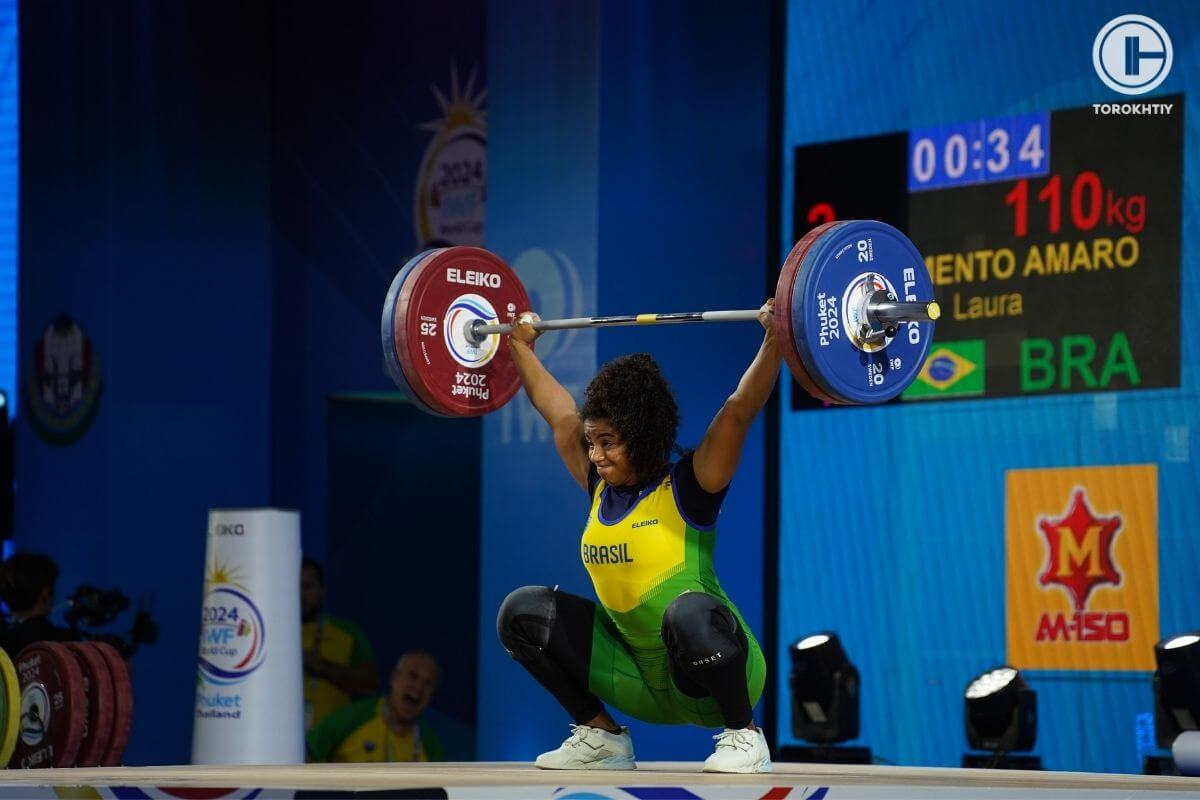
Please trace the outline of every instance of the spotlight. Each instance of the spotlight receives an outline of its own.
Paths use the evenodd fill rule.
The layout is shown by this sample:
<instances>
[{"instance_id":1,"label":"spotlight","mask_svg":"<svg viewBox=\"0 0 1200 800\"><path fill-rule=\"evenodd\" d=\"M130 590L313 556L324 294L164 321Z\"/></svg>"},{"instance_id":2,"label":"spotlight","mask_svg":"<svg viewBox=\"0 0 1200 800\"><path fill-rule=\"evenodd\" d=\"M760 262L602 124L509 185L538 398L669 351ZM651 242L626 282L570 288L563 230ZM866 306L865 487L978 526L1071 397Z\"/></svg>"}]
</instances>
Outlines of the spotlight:
<instances>
[{"instance_id":1,"label":"spotlight","mask_svg":"<svg viewBox=\"0 0 1200 800\"><path fill-rule=\"evenodd\" d=\"M1158 747L1169 750L1178 736L1185 731L1200 729L1200 632L1193 632L1164 639L1155 645L1155 656L1157 667L1153 679L1155 702L1155 736Z\"/></svg>"},{"instance_id":2,"label":"spotlight","mask_svg":"<svg viewBox=\"0 0 1200 800\"><path fill-rule=\"evenodd\" d=\"M984 766L1040 769L1040 759L1016 759L1006 757L1008 753L1032 750L1036 742L1037 720L1036 692L1028 687L1017 669L1010 666L999 666L982 673L969 682L964 692L964 718L968 744L973 749L991 751L990 762ZM978 766L981 759L977 756L964 755L963 766Z\"/></svg>"},{"instance_id":3,"label":"spotlight","mask_svg":"<svg viewBox=\"0 0 1200 800\"><path fill-rule=\"evenodd\" d=\"M859 737L859 671L849 660L836 634L832 632L822 632L805 637L793 643L790 648L792 667L790 678L792 713L792 730L794 737L821 745L815 748L786 747L782 755L785 761L840 763L870 763L870 749L861 747L830 747L828 746Z\"/></svg>"},{"instance_id":4,"label":"spotlight","mask_svg":"<svg viewBox=\"0 0 1200 800\"><path fill-rule=\"evenodd\" d=\"M791 648L792 672L790 677L793 733L796 737L819 744L833 744L855 738L859 735L859 672L849 660L836 634L830 632L811 635L794 643Z\"/></svg>"}]
</instances>

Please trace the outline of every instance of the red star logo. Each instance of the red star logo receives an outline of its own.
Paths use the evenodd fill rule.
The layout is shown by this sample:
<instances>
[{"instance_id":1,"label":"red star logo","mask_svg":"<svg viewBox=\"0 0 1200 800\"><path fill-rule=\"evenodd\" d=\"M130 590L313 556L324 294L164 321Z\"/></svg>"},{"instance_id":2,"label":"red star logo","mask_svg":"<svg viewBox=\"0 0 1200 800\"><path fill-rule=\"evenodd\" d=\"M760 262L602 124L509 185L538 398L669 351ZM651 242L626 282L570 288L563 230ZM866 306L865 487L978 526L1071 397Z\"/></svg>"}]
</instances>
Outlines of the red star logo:
<instances>
[{"instance_id":1,"label":"red star logo","mask_svg":"<svg viewBox=\"0 0 1200 800\"><path fill-rule=\"evenodd\" d=\"M1089 507L1085 490L1077 487L1070 504L1062 517L1055 520L1040 518L1037 526L1046 537L1049 548L1049 560L1039 579L1041 585L1059 584L1071 595L1076 611L1084 611L1090 593L1101 584L1120 585L1122 578L1112 558L1112 542L1123 525L1120 515L1098 518Z\"/></svg>"}]
</instances>

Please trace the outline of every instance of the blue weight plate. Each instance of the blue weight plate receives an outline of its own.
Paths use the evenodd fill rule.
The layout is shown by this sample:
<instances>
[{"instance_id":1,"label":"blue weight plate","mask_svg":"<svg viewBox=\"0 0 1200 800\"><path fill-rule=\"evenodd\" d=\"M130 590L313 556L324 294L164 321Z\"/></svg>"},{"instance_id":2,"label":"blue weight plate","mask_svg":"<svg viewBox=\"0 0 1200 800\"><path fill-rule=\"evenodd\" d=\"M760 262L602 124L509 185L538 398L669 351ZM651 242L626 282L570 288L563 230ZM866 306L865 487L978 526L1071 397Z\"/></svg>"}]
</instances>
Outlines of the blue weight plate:
<instances>
[{"instance_id":1,"label":"blue weight plate","mask_svg":"<svg viewBox=\"0 0 1200 800\"><path fill-rule=\"evenodd\" d=\"M394 331L394 314L405 280L424 259L437 251L437 249L428 249L414 256L400 269L392 282L386 295L381 318L381 339L385 366L389 375L400 390L414 406L427 413L438 416L445 416L426 404L408 382L401 365L397 352Z\"/></svg>"},{"instance_id":2,"label":"blue weight plate","mask_svg":"<svg viewBox=\"0 0 1200 800\"><path fill-rule=\"evenodd\" d=\"M828 394L846 404L873 404L885 402L899 395L918 375L932 343L934 323L900 323L897 334L880 344L863 343L856 334L861 299L875 289L887 289L901 301L926 302L933 299L933 288L921 254L906 236L885 222L851 221L831 229L806 252L793 287L791 313L796 348L809 375Z\"/></svg>"}]
</instances>

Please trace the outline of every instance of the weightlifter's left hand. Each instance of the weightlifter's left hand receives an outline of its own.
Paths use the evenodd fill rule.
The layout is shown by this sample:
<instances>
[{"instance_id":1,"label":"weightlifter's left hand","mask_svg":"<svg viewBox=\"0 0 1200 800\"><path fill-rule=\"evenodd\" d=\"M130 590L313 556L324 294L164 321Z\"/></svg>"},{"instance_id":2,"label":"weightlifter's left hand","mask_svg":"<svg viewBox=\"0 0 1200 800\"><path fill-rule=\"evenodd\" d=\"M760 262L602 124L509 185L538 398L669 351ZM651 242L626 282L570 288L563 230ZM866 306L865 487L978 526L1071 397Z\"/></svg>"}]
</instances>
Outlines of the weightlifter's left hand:
<instances>
[{"instance_id":1,"label":"weightlifter's left hand","mask_svg":"<svg viewBox=\"0 0 1200 800\"><path fill-rule=\"evenodd\" d=\"M530 310L519 314L512 321L512 330L510 334L510 339L528 345L532 344L540 335L540 331L536 330L532 327L532 323L540 320L540 316Z\"/></svg>"},{"instance_id":2,"label":"weightlifter's left hand","mask_svg":"<svg viewBox=\"0 0 1200 800\"><path fill-rule=\"evenodd\" d=\"M775 300L773 297L768 299L761 307L758 312L757 318L760 323L768 334L774 333L773 313Z\"/></svg>"}]
</instances>

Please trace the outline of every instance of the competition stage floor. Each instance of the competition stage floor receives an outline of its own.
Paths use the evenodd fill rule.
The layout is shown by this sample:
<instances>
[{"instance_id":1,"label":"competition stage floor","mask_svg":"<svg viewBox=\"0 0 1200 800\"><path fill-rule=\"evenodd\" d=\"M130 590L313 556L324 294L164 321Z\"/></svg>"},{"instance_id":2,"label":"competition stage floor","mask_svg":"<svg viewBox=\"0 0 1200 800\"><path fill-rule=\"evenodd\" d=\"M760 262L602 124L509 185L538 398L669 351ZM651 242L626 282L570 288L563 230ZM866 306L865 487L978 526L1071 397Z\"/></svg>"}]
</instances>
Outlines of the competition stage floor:
<instances>
[{"instance_id":1,"label":"competition stage floor","mask_svg":"<svg viewBox=\"0 0 1200 800\"><path fill-rule=\"evenodd\" d=\"M274 800L312 798L448 798L514 800L675 800L752 798L756 800L905 800L912 797L945 800L1018 798L1024 800L1138 800L1200 800L1200 779L1116 774L775 763L773 773L753 775L720 775L701 773L699 762L644 762L634 771L543 771L527 763L481 762L465 763L268 766L206 766L91 768L0 771L0 798L30 800L41 798L88 798L128 800L183 798L190 800Z\"/></svg>"}]
</instances>

